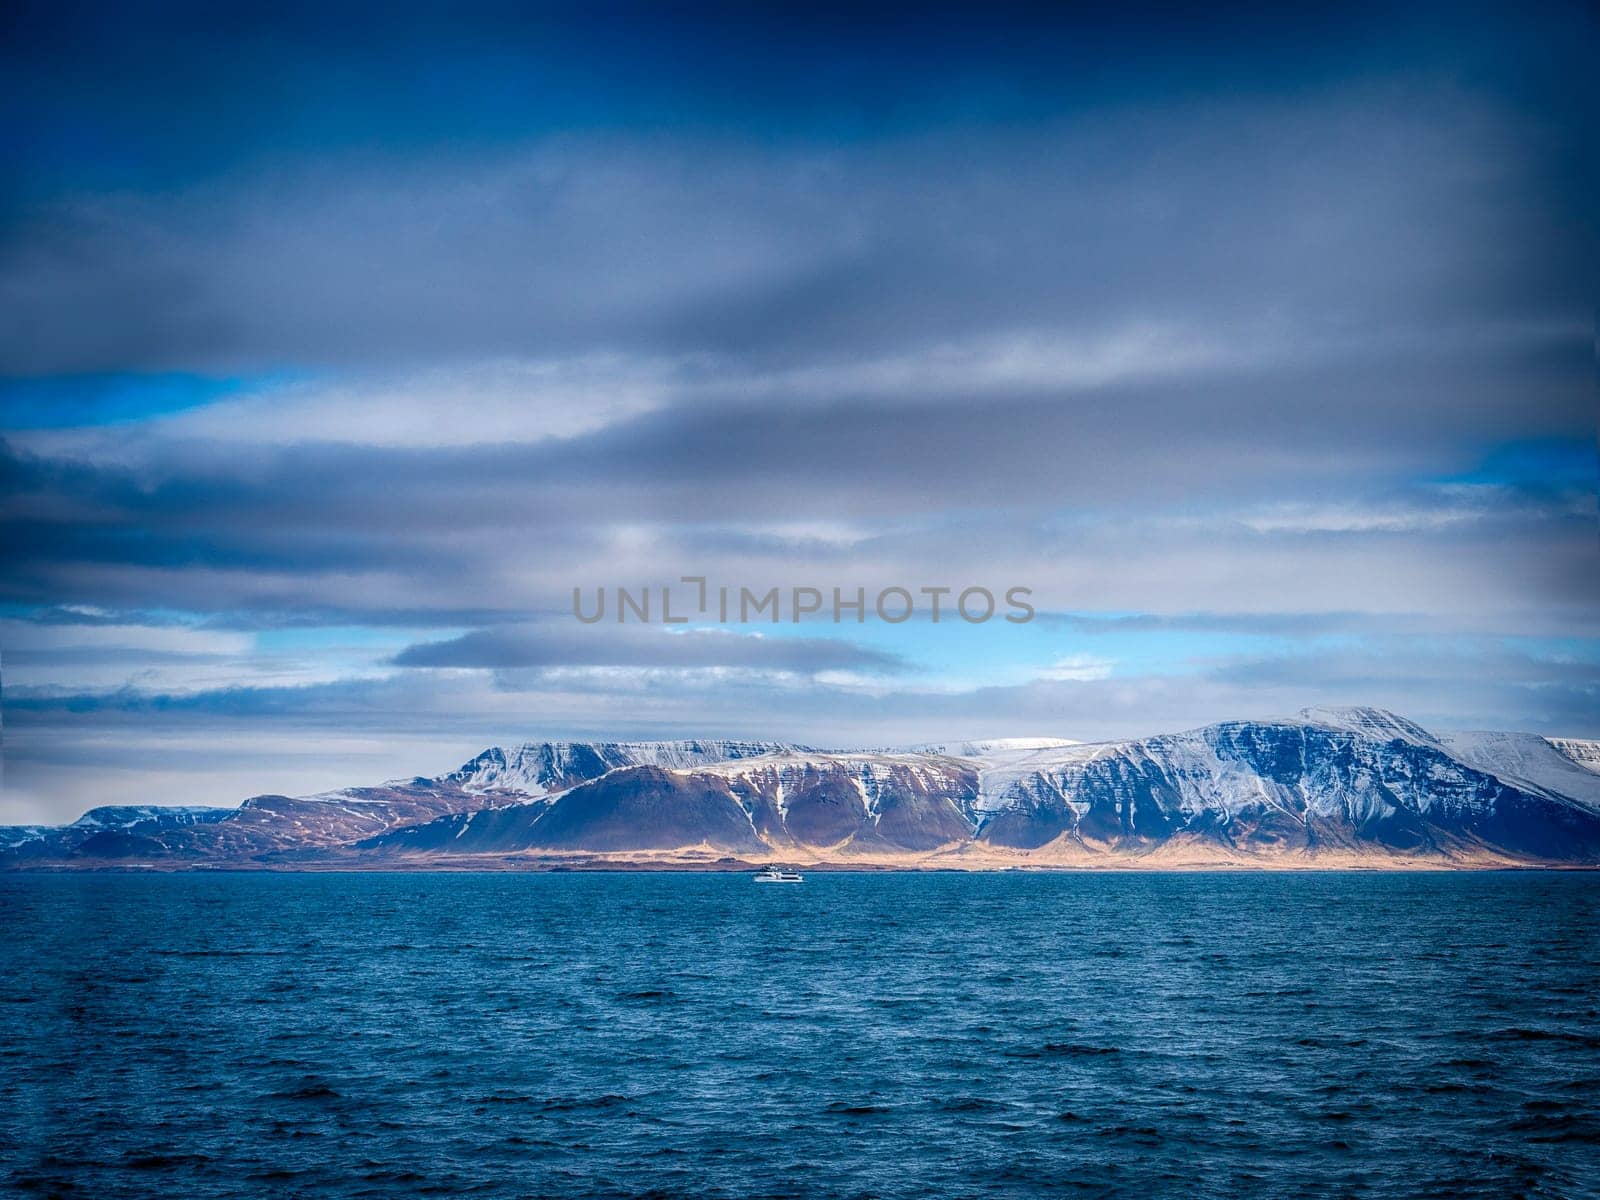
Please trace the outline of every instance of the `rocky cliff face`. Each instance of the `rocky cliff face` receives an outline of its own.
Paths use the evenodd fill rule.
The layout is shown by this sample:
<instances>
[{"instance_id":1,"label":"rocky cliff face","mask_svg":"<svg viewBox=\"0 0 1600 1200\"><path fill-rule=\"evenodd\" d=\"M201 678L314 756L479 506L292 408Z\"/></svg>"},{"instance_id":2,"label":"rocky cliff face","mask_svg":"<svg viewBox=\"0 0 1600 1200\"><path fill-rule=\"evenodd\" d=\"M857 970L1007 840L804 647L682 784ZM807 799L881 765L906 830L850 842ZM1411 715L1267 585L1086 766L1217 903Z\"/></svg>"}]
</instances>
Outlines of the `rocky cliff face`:
<instances>
[{"instance_id":1,"label":"rocky cliff face","mask_svg":"<svg viewBox=\"0 0 1600 1200\"><path fill-rule=\"evenodd\" d=\"M1374 709L1310 710L1285 720L1226 722L1183 733L1094 745L1044 737L941 744L909 751L821 752L779 743L726 741L539 743L488 750L446 775L300 798L259 795L235 809L100 808L62 829L0 829L0 866L191 865L427 865L477 861L678 855L807 861L974 864L1159 862L1176 848L1200 862L1408 861L1600 864L1600 757L1592 743L1558 742L1523 734L1434 734L1397 715Z\"/></svg>"}]
</instances>

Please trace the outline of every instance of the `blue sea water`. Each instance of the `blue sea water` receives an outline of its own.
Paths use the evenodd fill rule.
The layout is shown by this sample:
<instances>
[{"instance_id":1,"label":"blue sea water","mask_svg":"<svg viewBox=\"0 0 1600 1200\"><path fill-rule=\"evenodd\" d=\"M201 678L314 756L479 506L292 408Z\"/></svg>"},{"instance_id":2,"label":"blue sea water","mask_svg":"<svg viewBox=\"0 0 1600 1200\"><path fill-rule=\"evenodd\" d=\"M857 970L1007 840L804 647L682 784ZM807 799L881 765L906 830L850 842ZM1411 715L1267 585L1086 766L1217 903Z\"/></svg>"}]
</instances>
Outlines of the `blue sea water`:
<instances>
[{"instance_id":1,"label":"blue sea water","mask_svg":"<svg viewBox=\"0 0 1600 1200\"><path fill-rule=\"evenodd\" d=\"M1589 874L814 874L800 887L757 887L740 874L252 874L0 876L4 969L0 974L0 1186L26 1193L95 1196L1184 1196L1595 1196L1600 1185L1600 878Z\"/></svg>"}]
</instances>

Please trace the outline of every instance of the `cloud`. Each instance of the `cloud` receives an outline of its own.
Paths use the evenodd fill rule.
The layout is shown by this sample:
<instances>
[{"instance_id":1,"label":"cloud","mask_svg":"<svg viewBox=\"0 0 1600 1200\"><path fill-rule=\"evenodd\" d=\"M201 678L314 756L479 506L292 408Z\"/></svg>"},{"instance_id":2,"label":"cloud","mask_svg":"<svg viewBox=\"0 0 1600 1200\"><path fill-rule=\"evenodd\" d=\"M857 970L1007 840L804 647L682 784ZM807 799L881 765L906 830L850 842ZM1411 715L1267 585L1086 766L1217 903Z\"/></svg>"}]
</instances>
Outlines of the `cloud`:
<instances>
[{"instance_id":1,"label":"cloud","mask_svg":"<svg viewBox=\"0 0 1600 1200\"><path fill-rule=\"evenodd\" d=\"M680 367L670 362L593 356L563 360L539 361L503 359L421 368L417 370L291 382L196 408L150 423L140 436L167 441L294 445L310 442L348 443L389 447L439 447L493 445L572 437L660 407L671 396Z\"/></svg>"},{"instance_id":2,"label":"cloud","mask_svg":"<svg viewBox=\"0 0 1600 1200\"><path fill-rule=\"evenodd\" d=\"M1584 237L1545 180L1572 149L1526 125L1550 120L1448 88L1350 83L1291 102L1211 98L1144 106L1105 105L1086 120L1055 116L1010 127L804 144L682 135L566 137L412 157L289 160L168 190L64 194L13 215L0 250L0 301L20 316L0 331L0 363L12 373L381 366L706 356L774 369L793 384L833 392L915 384L937 366L959 387L1088 384L1138 371L1353 351L1454 348L1522 329L1580 327L1586 316L1586 276L1559 239Z\"/></svg>"},{"instance_id":3,"label":"cloud","mask_svg":"<svg viewBox=\"0 0 1600 1200\"><path fill-rule=\"evenodd\" d=\"M4 598L14 604L196 612L224 627L307 626L317 622L462 629L568 612L572 586L661 584L690 573L750 586L1030 585L1039 608L1052 611L1426 614L1442 627L1591 630L1600 565L1594 552L1593 495L1481 485L1411 486L1361 480L1336 458L1289 477L1248 478L1242 449L1212 488L1213 464L1188 460L1177 446L1158 459L1117 458L1115 439L1075 450L1070 437L1025 424L1004 435L919 414L921 428L901 438L833 414L717 423L695 414L641 418L619 429L547 445L426 450L387 447L227 448L137 467L0 454L0 519L6 530ZM1188 493L1141 492L1139 482L1169 487L1190 471Z\"/></svg>"},{"instance_id":4,"label":"cloud","mask_svg":"<svg viewBox=\"0 0 1600 1200\"><path fill-rule=\"evenodd\" d=\"M898 655L830 638L774 637L720 630L674 632L603 629L562 631L514 628L475 631L450 640L421 643L407 647L394 657L395 665L405 667L489 669L548 668L577 666L600 667L681 668L730 667L815 674L832 670L898 674L910 665Z\"/></svg>"},{"instance_id":5,"label":"cloud","mask_svg":"<svg viewBox=\"0 0 1600 1200\"><path fill-rule=\"evenodd\" d=\"M1039 679L1059 681L1095 681L1109 678L1115 666L1114 661L1077 653L1057 659L1039 673Z\"/></svg>"},{"instance_id":6,"label":"cloud","mask_svg":"<svg viewBox=\"0 0 1600 1200\"><path fill-rule=\"evenodd\" d=\"M53 613L45 620L0 619L0 644L3 648L7 702L54 696L158 694L175 697L248 687L265 688L333 682L351 673L370 672L394 647L397 637L352 630L322 630L313 643L263 643L254 633L206 626L195 621L155 620L135 615Z\"/></svg>"}]
</instances>

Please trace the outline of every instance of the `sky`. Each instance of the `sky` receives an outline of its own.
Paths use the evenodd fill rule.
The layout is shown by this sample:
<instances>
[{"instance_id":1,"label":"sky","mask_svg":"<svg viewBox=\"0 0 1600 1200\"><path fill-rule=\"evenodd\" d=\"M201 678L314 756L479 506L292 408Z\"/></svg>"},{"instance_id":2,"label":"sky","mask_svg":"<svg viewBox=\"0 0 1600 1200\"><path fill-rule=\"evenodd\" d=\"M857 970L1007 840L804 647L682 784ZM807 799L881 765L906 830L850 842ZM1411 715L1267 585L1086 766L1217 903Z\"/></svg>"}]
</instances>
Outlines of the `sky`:
<instances>
[{"instance_id":1,"label":"sky","mask_svg":"<svg viewBox=\"0 0 1600 1200\"><path fill-rule=\"evenodd\" d=\"M63 821L101 803L211 803L443 772L490 744L550 738L756 736L842 747L992 736L1129 737L1323 704L1381 704L1428 725L1600 737L1600 514L1597 510L1593 18L1583 4L1130 6L1096 14L987 6L421 6L20 4L0 14L0 626L5 762L0 822ZM737 589L1030 588L1032 622L844 620L581 624L573 590L662 588L690 575Z\"/></svg>"}]
</instances>

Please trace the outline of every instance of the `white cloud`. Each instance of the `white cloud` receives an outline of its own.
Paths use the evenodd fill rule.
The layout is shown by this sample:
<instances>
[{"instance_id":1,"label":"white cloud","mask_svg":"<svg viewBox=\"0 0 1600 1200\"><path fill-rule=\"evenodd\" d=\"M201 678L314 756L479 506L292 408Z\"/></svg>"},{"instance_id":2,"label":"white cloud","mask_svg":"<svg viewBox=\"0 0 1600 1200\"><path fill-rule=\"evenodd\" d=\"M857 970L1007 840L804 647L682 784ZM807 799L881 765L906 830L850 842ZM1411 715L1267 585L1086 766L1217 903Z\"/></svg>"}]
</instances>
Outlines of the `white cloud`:
<instances>
[{"instance_id":1,"label":"white cloud","mask_svg":"<svg viewBox=\"0 0 1600 1200\"><path fill-rule=\"evenodd\" d=\"M320 638L311 643L264 648L255 634L180 624L74 624L0 620L0 643L5 655L5 686L13 697L104 695L128 690L182 697L223 689L297 687L330 682L356 675L384 674L373 669L391 651L368 640L343 644L336 638ZM404 644L404 634L395 634L394 647Z\"/></svg>"},{"instance_id":2,"label":"white cloud","mask_svg":"<svg viewBox=\"0 0 1600 1200\"><path fill-rule=\"evenodd\" d=\"M1057 659L1037 675L1039 679L1052 681L1089 682L1109 679L1116 663L1112 660L1082 654L1065 656Z\"/></svg>"}]
</instances>

